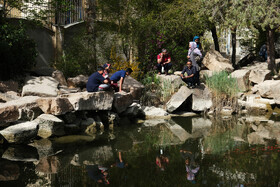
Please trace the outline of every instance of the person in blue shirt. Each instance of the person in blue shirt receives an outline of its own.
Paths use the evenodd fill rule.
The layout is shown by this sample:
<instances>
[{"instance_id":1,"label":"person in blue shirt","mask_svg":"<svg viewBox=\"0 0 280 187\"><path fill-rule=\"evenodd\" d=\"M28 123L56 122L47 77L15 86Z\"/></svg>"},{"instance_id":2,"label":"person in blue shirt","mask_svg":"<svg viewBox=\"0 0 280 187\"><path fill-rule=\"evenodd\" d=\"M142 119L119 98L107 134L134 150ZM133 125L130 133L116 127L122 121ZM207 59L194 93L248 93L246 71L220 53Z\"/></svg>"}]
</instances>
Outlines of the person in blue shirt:
<instances>
[{"instance_id":1,"label":"person in blue shirt","mask_svg":"<svg viewBox=\"0 0 280 187\"><path fill-rule=\"evenodd\" d=\"M111 84L115 87L117 88L118 86L118 81L120 81L119 92L123 91L122 90L122 87L125 77L130 75L133 71L131 68L127 68L127 70L121 70L116 72L111 76L110 81L111 79Z\"/></svg>"},{"instance_id":2,"label":"person in blue shirt","mask_svg":"<svg viewBox=\"0 0 280 187\"><path fill-rule=\"evenodd\" d=\"M90 76L86 85L87 91L90 92L104 91L109 89L110 85L108 85L109 81L110 80L106 79L102 76L104 72L104 68L100 66L100 67L97 68L97 72L94 73Z\"/></svg>"},{"instance_id":3,"label":"person in blue shirt","mask_svg":"<svg viewBox=\"0 0 280 187\"><path fill-rule=\"evenodd\" d=\"M196 87L195 86L196 79L195 81L195 76L197 72L196 67L191 64L193 63L189 60L187 63L187 65L183 70L181 73L181 75L180 75L182 79L186 84L187 82L188 87L192 88ZM185 73L187 73L187 76L185 76Z\"/></svg>"}]
</instances>

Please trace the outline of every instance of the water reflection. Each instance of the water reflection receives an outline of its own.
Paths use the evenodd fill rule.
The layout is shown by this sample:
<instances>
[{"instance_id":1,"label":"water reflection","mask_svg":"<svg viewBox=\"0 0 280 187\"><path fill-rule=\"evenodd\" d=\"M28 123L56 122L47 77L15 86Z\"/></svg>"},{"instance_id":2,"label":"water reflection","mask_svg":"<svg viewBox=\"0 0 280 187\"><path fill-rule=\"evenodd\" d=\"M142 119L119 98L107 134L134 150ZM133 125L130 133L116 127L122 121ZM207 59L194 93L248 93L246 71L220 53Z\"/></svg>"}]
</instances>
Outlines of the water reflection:
<instances>
[{"instance_id":1,"label":"water reflection","mask_svg":"<svg viewBox=\"0 0 280 187\"><path fill-rule=\"evenodd\" d=\"M113 186L216 186L277 186L280 178L280 147L275 139L265 140L265 144L261 145L248 144L248 134L253 133L252 125L247 123L245 119L237 118L214 120L197 118L177 118L170 120L144 121L139 124L132 124L115 127L113 131L104 130L101 135L98 131L92 136L79 135L47 140L37 140L30 146L11 146L7 148L3 147L4 151L0 163L0 186L97 186L101 183ZM268 129L270 123L262 121L259 125L253 122L258 128Z\"/></svg>"}]
</instances>

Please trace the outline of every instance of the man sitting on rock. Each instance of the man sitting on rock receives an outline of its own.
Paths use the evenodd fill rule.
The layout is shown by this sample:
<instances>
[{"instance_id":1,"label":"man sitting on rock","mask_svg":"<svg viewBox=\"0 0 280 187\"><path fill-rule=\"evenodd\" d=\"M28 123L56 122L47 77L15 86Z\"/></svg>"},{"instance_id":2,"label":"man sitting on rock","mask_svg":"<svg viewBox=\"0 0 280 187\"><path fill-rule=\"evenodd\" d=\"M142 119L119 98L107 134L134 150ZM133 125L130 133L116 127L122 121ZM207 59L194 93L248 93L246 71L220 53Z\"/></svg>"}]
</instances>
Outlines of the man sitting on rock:
<instances>
[{"instance_id":1,"label":"man sitting on rock","mask_svg":"<svg viewBox=\"0 0 280 187\"><path fill-rule=\"evenodd\" d=\"M90 92L104 91L109 89L110 88L109 81L110 80L106 79L102 76L104 72L104 68L100 66L97 68L97 72L94 73L90 76L86 85L87 91Z\"/></svg>"},{"instance_id":2,"label":"man sitting on rock","mask_svg":"<svg viewBox=\"0 0 280 187\"><path fill-rule=\"evenodd\" d=\"M192 62L190 60L187 62L187 66L185 67L184 68L180 75L182 79L186 84L187 82L188 87L191 88L195 88L195 77L194 77L197 72L196 67L192 65ZM185 77L185 72L188 75L186 76Z\"/></svg>"},{"instance_id":3,"label":"man sitting on rock","mask_svg":"<svg viewBox=\"0 0 280 187\"><path fill-rule=\"evenodd\" d=\"M163 67L165 74L166 75L168 75L168 71L170 70L172 66L171 62L171 58L169 54L168 54L166 49L162 49L162 53L158 54L157 57L157 62L158 62L156 66L158 71L159 76L160 75Z\"/></svg>"},{"instance_id":4,"label":"man sitting on rock","mask_svg":"<svg viewBox=\"0 0 280 187\"><path fill-rule=\"evenodd\" d=\"M119 91L120 93L122 91L122 87L125 77L130 75L133 71L131 68L127 68L127 70L121 70L116 72L111 76L110 81L111 79L111 84L115 89L115 91ZM118 81L120 81L120 85L118 88Z\"/></svg>"}]
</instances>

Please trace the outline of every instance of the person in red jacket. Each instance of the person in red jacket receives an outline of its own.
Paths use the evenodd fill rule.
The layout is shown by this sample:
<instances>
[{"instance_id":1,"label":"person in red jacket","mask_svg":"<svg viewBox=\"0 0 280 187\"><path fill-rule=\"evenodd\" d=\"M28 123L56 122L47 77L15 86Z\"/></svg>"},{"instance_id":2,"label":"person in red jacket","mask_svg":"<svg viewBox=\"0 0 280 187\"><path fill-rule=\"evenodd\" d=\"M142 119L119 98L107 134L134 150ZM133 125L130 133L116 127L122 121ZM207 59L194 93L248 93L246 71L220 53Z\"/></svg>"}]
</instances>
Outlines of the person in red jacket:
<instances>
[{"instance_id":1,"label":"person in red jacket","mask_svg":"<svg viewBox=\"0 0 280 187\"><path fill-rule=\"evenodd\" d=\"M172 66L171 62L171 58L169 54L168 54L166 49L162 49L162 53L158 54L157 57L157 63L156 68L157 66L158 73L160 76L162 68L164 69L165 75L168 75L168 71L170 70Z\"/></svg>"}]
</instances>

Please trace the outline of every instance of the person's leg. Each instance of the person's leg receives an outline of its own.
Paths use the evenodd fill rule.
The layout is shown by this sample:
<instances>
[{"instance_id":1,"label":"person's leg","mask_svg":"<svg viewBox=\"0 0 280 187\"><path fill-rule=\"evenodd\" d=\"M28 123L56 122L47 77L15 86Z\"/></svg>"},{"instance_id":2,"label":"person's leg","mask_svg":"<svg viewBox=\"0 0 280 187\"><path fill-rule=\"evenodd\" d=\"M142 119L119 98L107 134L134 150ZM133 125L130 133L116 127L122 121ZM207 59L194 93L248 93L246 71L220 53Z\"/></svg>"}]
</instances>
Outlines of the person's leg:
<instances>
[{"instance_id":1,"label":"person's leg","mask_svg":"<svg viewBox=\"0 0 280 187\"><path fill-rule=\"evenodd\" d=\"M98 91L104 91L109 90L110 86L111 85L106 84L103 84L99 85Z\"/></svg>"},{"instance_id":2,"label":"person's leg","mask_svg":"<svg viewBox=\"0 0 280 187\"><path fill-rule=\"evenodd\" d=\"M158 63L156 66L157 68L158 74L161 74L161 68L162 68L161 64Z\"/></svg>"},{"instance_id":3,"label":"person's leg","mask_svg":"<svg viewBox=\"0 0 280 187\"><path fill-rule=\"evenodd\" d=\"M171 69L172 65L171 63L167 63L169 64L165 64L164 67L165 74L168 74L168 71Z\"/></svg>"},{"instance_id":4,"label":"person's leg","mask_svg":"<svg viewBox=\"0 0 280 187\"><path fill-rule=\"evenodd\" d=\"M196 83L198 87L200 84L200 79L199 81L200 77L200 71L197 71L195 77L194 75L195 79L195 85Z\"/></svg>"}]
</instances>

